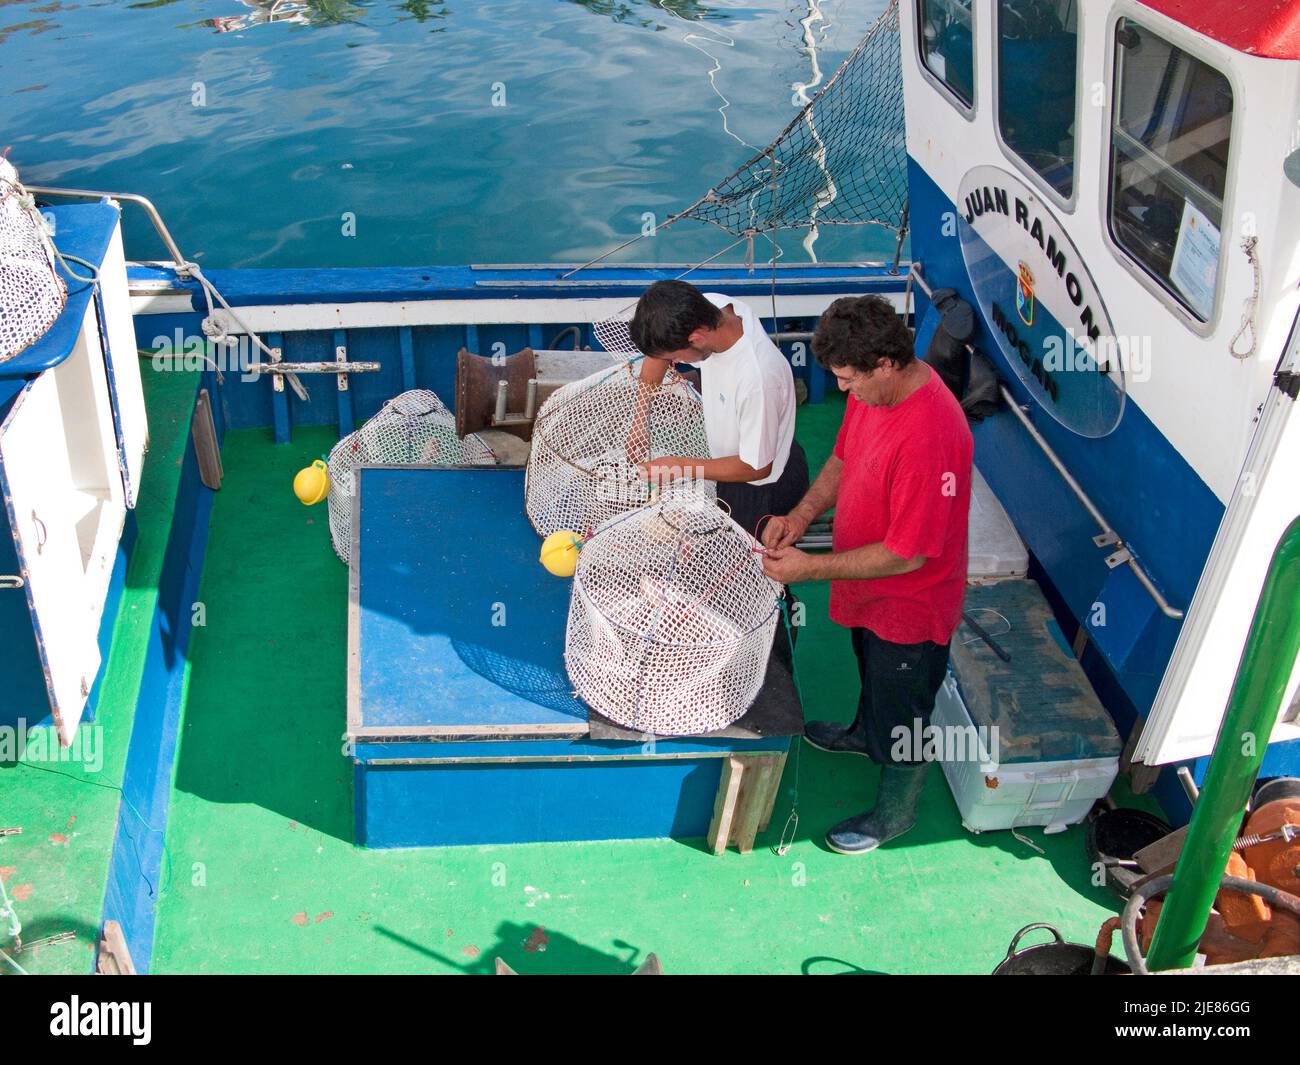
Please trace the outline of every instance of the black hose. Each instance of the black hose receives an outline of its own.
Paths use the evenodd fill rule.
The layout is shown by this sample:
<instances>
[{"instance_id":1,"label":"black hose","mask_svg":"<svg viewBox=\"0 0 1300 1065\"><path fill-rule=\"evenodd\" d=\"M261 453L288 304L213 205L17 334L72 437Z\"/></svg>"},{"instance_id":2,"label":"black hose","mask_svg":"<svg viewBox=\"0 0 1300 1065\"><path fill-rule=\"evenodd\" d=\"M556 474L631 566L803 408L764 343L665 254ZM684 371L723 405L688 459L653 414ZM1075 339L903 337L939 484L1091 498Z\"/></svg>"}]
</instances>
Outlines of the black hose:
<instances>
[{"instance_id":1,"label":"black hose","mask_svg":"<svg viewBox=\"0 0 1300 1065\"><path fill-rule=\"evenodd\" d=\"M1138 942L1136 928L1139 912L1144 904L1153 896L1165 894L1173 883L1174 875L1164 875L1134 887L1122 914L1121 932L1123 945L1130 965L1135 975L1149 975L1151 971L1147 967ZM1300 917L1300 898L1279 888L1238 877L1224 876L1220 887L1247 894L1259 896L1269 903Z\"/></svg>"},{"instance_id":2,"label":"black hose","mask_svg":"<svg viewBox=\"0 0 1300 1065\"><path fill-rule=\"evenodd\" d=\"M581 328L575 325L571 325L558 332L552 339L550 347L551 350L558 350L558 345L563 338L571 332L574 336L574 346L573 350L577 351L582 349L582 333Z\"/></svg>"}]
</instances>

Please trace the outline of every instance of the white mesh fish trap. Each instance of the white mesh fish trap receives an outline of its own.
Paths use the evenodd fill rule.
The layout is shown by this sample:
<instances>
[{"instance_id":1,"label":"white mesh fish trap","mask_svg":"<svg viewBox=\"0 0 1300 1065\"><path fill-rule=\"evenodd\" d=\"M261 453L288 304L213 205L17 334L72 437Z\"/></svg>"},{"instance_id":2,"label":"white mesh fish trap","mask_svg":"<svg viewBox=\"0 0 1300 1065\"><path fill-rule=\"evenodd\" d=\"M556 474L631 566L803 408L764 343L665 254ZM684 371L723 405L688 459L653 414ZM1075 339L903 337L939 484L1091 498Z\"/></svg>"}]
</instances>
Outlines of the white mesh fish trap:
<instances>
[{"instance_id":1,"label":"white mesh fish trap","mask_svg":"<svg viewBox=\"0 0 1300 1065\"><path fill-rule=\"evenodd\" d=\"M8 161L0 157L0 362L8 360L28 347L48 330L61 312L66 301L66 286L56 270L53 252L43 219Z\"/></svg>"},{"instance_id":2,"label":"white mesh fish trap","mask_svg":"<svg viewBox=\"0 0 1300 1065\"><path fill-rule=\"evenodd\" d=\"M651 458L674 456L708 459L709 452L701 399L690 383L671 370L660 386L650 389L641 384L636 363L626 363L561 387L545 401L535 421L525 484L525 510L535 529L543 536L566 529L581 533L626 510L647 504L653 497L652 487L643 480L637 464ZM691 491L710 501L717 496L714 482L688 477L682 483Z\"/></svg>"},{"instance_id":3,"label":"white mesh fish trap","mask_svg":"<svg viewBox=\"0 0 1300 1065\"><path fill-rule=\"evenodd\" d=\"M711 501L684 493L613 518L596 529L579 552L566 634L566 669L578 695L599 713L628 729L662 735L696 735L726 727L744 714L762 686L778 620L781 586L764 575L755 540Z\"/></svg>"},{"instance_id":4,"label":"white mesh fish trap","mask_svg":"<svg viewBox=\"0 0 1300 1065\"><path fill-rule=\"evenodd\" d=\"M355 489L355 472L358 467L369 465L430 465L434 466L489 465L496 463L493 451L477 436L471 433L462 439L456 435L454 415L431 390L411 390L396 396L360 428L340 439L331 451L328 460L328 508L331 540L336 553L343 562L349 562L352 533L352 507Z\"/></svg>"}]
</instances>

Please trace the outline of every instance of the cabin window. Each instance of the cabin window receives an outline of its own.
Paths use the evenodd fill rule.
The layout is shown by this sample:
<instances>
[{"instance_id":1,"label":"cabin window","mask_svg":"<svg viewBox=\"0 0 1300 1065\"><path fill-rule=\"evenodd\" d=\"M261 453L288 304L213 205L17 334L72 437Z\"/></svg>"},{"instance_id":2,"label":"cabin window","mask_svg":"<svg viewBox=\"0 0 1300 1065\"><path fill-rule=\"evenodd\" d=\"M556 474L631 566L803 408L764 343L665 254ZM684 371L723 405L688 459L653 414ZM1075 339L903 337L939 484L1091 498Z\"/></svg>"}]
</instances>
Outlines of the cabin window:
<instances>
[{"instance_id":1,"label":"cabin window","mask_svg":"<svg viewBox=\"0 0 1300 1065\"><path fill-rule=\"evenodd\" d=\"M974 50L971 0L918 0L918 19L922 63L932 74L941 81L966 108L972 108L974 97Z\"/></svg>"},{"instance_id":2,"label":"cabin window","mask_svg":"<svg viewBox=\"0 0 1300 1065\"><path fill-rule=\"evenodd\" d=\"M1211 318L1216 290L1233 100L1232 88L1224 75L1129 19L1121 19L1115 30L1116 92L1111 134L1110 227L1114 241L1165 289L1201 321Z\"/></svg>"},{"instance_id":3,"label":"cabin window","mask_svg":"<svg viewBox=\"0 0 1300 1065\"><path fill-rule=\"evenodd\" d=\"M999 0L997 7L997 54L998 124L1003 143L1066 201L1072 197L1075 148L1077 28L1077 4L1072 0Z\"/></svg>"}]
</instances>

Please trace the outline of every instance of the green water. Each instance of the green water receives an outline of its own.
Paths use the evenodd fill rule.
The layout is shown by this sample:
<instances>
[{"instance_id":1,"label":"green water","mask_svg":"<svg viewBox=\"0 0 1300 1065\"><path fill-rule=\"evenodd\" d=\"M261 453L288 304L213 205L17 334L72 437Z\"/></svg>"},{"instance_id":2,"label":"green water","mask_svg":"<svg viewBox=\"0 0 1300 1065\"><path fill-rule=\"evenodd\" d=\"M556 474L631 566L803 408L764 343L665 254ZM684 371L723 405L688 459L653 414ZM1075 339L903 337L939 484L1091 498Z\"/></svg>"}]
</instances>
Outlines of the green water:
<instances>
[{"instance_id":1,"label":"green water","mask_svg":"<svg viewBox=\"0 0 1300 1065\"><path fill-rule=\"evenodd\" d=\"M0 139L26 182L136 192L155 200L186 255L208 266L362 266L497 262L580 261L591 258L694 200L774 138L796 113L794 85L827 78L884 7L883 0L759 0L707 4L681 0L389 0L281 2L276 21L240 0L154 0L65 4L58 0L9 0L0 6ZM699 261L731 239L713 227L687 222L638 244L623 261ZM815 250L822 260L876 258L893 254L889 234L858 228L822 235ZM163 250L139 215L126 224L129 256L162 258ZM807 261L795 237L784 242L790 261Z\"/></svg>"}]
</instances>

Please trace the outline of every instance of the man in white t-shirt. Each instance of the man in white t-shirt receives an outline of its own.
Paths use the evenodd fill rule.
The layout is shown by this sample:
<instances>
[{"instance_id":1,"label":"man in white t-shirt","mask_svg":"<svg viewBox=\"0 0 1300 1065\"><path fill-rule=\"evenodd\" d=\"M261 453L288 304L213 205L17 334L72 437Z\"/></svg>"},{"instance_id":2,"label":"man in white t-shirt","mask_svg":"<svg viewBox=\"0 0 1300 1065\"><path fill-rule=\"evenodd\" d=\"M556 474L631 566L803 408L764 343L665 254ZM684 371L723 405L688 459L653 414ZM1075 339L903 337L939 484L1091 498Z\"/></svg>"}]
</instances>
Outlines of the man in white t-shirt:
<instances>
[{"instance_id":1,"label":"man in white t-shirt","mask_svg":"<svg viewBox=\"0 0 1300 1065\"><path fill-rule=\"evenodd\" d=\"M650 481L692 474L718 483L718 495L730 506L733 520L758 538L765 516L785 514L801 500L809 482L805 452L794 439L796 400L790 363L766 334L758 318L746 304L717 293L703 293L687 282L666 280L653 283L640 298L629 328L632 340L645 355L640 380L649 387L658 386L673 363L689 363L699 367L704 415L711 458L704 460L682 456L659 456L640 465Z\"/></svg>"}]
</instances>

